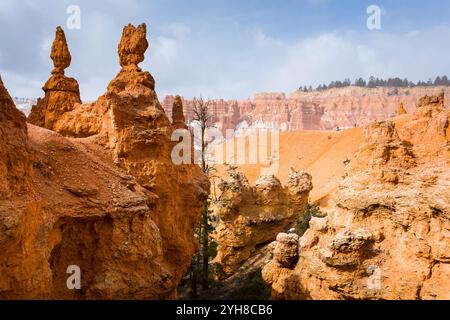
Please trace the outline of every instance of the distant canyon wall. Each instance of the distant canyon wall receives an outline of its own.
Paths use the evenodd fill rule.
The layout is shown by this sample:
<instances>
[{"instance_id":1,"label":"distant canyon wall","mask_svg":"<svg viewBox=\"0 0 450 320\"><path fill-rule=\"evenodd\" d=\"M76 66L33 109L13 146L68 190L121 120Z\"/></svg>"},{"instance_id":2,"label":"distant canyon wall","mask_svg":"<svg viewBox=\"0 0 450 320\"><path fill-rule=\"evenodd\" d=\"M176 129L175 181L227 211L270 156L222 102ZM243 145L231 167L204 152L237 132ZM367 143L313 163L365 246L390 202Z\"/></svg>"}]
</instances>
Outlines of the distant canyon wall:
<instances>
[{"instance_id":1,"label":"distant canyon wall","mask_svg":"<svg viewBox=\"0 0 450 320\"><path fill-rule=\"evenodd\" d=\"M241 100L213 100L210 109L212 116L211 122L219 126L224 132L228 129L232 129L249 127L254 128L270 128L285 131L314 130L335 130L363 126L376 121L383 121L395 116L399 104L402 103L409 114L414 111L420 98L426 95L436 95L444 92L446 96L450 96L450 87L438 87L392 88L368 88L352 87L332 89L324 91L304 92L297 91L288 96L283 93L259 93L254 95L253 99ZM192 100L183 99L184 111L187 121L193 120L193 104ZM170 118L174 96L166 96L162 104L166 113Z\"/></svg>"}]
</instances>

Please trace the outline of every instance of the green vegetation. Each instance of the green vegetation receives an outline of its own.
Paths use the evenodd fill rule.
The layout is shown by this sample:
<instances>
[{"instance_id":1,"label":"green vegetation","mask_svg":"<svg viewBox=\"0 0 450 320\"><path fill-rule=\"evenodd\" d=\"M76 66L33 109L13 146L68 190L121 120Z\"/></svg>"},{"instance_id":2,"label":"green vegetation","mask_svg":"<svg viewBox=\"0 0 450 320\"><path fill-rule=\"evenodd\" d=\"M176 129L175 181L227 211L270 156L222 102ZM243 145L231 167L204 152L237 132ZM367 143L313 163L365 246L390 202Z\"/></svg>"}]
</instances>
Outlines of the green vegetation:
<instances>
[{"instance_id":1,"label":"green vegetation","mask_svg":"<svg viewBox=\"0 0 450 320\"><path fill-rule=\"evenodd\" d=\"M433 82L432 78L427 81L419 81L416 83L407 79L395 78L390 78L386 80L378 78L372 77L367 81L362 78L357 79L352 83L351 79L346 79L343 81L333 81L328 85L324 84L320 85L315 89L312 88L312 86L300 86L299 90L303 92L311 92L316 90L319 91L335 88L341 88L353 86L360 87L375 88L379 87L396 88L428 87L433 86L450 86L450 81L446 75L442 76L443 77L438 76Z\"/></svg>"},{"instance_id":2,"label":"green vegetation","mask_svg":"<svg viewBox=\"0 0 450 320\"><path fill-rule=\"evenodd\" d=\"M327 217L325 213L321 212L319 204L315 203L311 204L312 203L308 203L306 207L305 213L303 216L299 217L295 223L295 225L296 233L301 237L303 236L305 232L309 229L309 224L310 220L314 217L318 218L322 218Z\"/></svg>"}]
</instances>

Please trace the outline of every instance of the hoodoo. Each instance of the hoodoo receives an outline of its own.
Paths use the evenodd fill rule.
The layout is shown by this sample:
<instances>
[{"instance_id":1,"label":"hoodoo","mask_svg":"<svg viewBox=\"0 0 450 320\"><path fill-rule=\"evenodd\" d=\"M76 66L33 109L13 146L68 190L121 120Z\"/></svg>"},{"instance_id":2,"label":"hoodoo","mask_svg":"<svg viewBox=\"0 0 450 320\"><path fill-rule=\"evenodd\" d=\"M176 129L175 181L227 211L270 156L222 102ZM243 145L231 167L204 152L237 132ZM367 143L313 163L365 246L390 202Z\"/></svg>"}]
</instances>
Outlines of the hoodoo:
<instances>
[{"instance_id":1,"label":"hoodoo","mask_svg":"<svg viewBox=\"0 0 450 320\"><path fill-rule=\"evenodd\" d=\"M27 129L24 115L18 111L0 82L0 119L1 125L0 146L0 201L0 250L4 253L0 257L0 298L61 299L161 299L176 298L178 284L189 266L197 245L194 232L204 202L209 192L209 182L197 165L173 165L170 155L173 143L170 139L173 128L158 101L153 76L138 67L148 46L145 24L136 28L131 25L125 26L118 50L121 70L108 86L107 92L92 104L80 104L76 81L65 77L64 70L70 63L70 56L62 29L58 28L52 54L55 68L50 79L44 88L46 95L33 110L30 122ZM81 289L73 290L67 286L67 271L70 266L78 266L81 271Z\"/></svg>"},{"instance_id":2,"label":"hoodoo","mask_svg":"<svg viewBox=\"0 0 450 320\"><path fill-rule=\"evenodd\" d=\"M38 102L32 109L28 119L29 123L55 131L55 124L63 114L74 109L76 105L81 103L79 87L78 82L74 79L65 76L65 69L69 67L71 63L71 57L63 29L61 27L57 27L54 41L51 50L51 59L53 60L54 68L51 76L43 87L45 94L44 98L38 100Z\"/></svg>"},{"instance_id":3,"label":"hoodoo","mask_svg":"<svg viewBox=\"0 0 450 320\"><path fill-rule=\"evenodd\" d=\"M183 128L187 128L186 123L185 117L183 111L183 104L182 100L180 96L176 96L173 103L172 112L172 125L177 129Z\"/></svg>"}]
</instances>

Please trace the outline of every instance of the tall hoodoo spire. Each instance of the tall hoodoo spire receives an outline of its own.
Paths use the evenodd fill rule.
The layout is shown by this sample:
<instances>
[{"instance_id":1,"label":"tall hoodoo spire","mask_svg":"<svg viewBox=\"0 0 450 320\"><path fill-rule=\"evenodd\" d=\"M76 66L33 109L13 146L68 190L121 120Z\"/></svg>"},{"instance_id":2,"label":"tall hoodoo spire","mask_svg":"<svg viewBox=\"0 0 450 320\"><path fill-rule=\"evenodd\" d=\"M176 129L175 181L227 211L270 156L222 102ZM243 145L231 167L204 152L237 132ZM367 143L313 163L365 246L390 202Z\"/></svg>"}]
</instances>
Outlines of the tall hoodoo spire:
<instances>
[{"instance_id":1,"label":"tall hoodoo spire","mask_svg":"<svg viewBox=\"0 0 450 320\"><path fill-rule=\"evenodd\" d=\"M67 43L64 31L59 25L56 30L55 38L51 50L51 54L50 56L53 61L54 67L52 74L64 74L64 70L70 66L71 62L71 55Z\"/></svg>"},{"instance_id":2,"label":"tall hoodoo spire","mask_svg":"<svg viewBox=\"0 0 450 320\"><path fill-rule=\"evenodd\" d=\"M32 109L27 121L34 125L57 131L55 124L61 118L64 113L69 112L74 109L75 105L81 103L79 85L76 80L65 76L65 69L69 67L71 63L71 57L64 32L60 25L56 29L55 38L51 50L50 58L53 60L54 68L51 73L51 76L42 88L45 93L44 98L38 100L38 102Z\"/></svg>"},{"instance_id":3,"label":"tall hoodoo spire","mask_svg":"<svg viewBox=\"0 0 450 320\"><path fill-rule=\"evenodd\" d=\"M178 94L174 99L173 105L172 108L172 124L177 128L182 128L186 127L185 118L183 111L183 103L181 98Z\"/></svg>"}]
</instances>

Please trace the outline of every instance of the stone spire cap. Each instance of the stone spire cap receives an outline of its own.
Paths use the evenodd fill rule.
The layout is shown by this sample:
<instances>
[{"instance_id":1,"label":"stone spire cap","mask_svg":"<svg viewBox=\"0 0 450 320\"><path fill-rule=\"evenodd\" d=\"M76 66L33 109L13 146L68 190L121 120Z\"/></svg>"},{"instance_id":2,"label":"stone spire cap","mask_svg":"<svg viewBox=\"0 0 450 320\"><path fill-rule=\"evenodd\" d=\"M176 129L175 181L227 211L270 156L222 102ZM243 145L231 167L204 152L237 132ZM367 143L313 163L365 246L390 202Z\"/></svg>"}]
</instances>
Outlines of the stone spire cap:
<instances>
[{"instance_id":1,"label":"stone spire cap","mask_svg":"<svg viewBox=\"0 0 450 320\"><path fill-rule=\"evenodd\" d=\"M120 65L123 68L129 67L133 69L135 68L138 69L137 65L144 61L144 55L149 46L149 44L146 38L146 24L144 23L137 27L137 28L130 24L124 27L121 40L118 47L118 50Z\"/></svg>"},{"instance_id":2,"label":"stone spire cap","mask_svg":"<svg viewBox=\"0 0 450 320\"><path fill-rule=\"evenodd\" d=\"M64 74L64 70L70 66L71 62L71 55L69 51L65 35L63 30L59 25L56 29L55 39L53 43L50 56L53 61L54 67L52 74Z\"/></svg>"}]
</instances>

